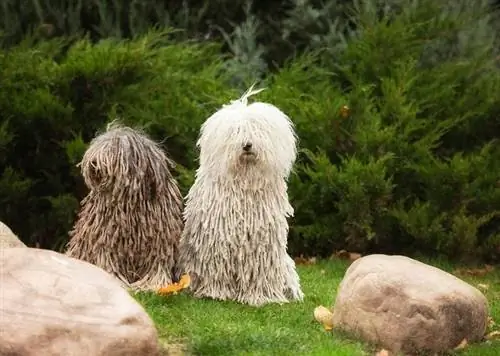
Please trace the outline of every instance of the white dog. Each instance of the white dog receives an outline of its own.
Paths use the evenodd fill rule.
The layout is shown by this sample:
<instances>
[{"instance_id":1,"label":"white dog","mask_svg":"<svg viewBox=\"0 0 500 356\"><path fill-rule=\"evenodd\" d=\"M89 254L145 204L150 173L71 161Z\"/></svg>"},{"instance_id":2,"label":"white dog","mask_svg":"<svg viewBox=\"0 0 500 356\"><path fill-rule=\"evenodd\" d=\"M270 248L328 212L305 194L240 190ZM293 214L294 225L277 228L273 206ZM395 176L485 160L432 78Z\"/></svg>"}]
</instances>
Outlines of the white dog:
<instances>
[{"instance_id":1,"label":"white dog","mask_svg":"<svg viewBox=\"0 0 500 356\"><path fill-rule=\"evenodd\" d=\"M179 246L181 269L191 276L191 290L195 296L226 300L232 300L256 306L274 302L283 303L293 300L302 300L303 296L294 262L287 253L288 217L293 215L293 209L288 200L287 189L287 180L296 158L296 137L292 123L286 115L273 105L259 102L248 104L248 97L261 91L250 88L239 100L233 101L208 118L202 126L197 144L200 150L200 166L196 173L196 179L187 196L184 214L185 226Z\"/></svg>"}]
</instances>

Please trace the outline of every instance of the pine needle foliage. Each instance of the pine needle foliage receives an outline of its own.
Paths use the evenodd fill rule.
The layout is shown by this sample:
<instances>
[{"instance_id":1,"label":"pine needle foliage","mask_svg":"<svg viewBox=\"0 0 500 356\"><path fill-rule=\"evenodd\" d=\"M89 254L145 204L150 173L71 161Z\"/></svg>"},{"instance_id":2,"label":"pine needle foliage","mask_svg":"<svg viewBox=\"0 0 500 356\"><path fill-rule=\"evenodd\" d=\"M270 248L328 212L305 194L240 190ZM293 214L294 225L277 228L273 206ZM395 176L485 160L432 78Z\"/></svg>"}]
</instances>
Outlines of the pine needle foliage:
<instances>
[{"instance_id":1,"label":"pine needle foliage","mask_svg":"<svg viewBox=\"0 0 500 356\"><path fill-rule=\"evenodd\" d=\"M352 13L358 32L338 58L323 57L323 64L334 73L332 81L342 87L344 103L350 108L351 116L338 126L347 128L348 145L333 151L327 145L317 149L308 145L308 163L300 169L301 179L296 180L295 194L299 194L303 206L321 207L322 215L315 209L308 210L309 218L298 223L294 232L296 241L313 239L311 250L330 252L336 248L348 247L362 251L379 251L396 252L417 250L466 258L498 256L500 237L500 193L499 178L500 138L499 101L495 94L500 88L500 73L498 67L498 31L495 26L496 14L490 12L488 2L436 2L424 0L385 1L393 9L384 13L378 10L374 1L360 0ZM301 214L296 219L307 217Z\"/></svg>"},{"instance_id":2,"label":"pine needle foliage","mask_svg":"<svg viewBox=\"0 0 500 356\"><path fill-rule=\"evenodd\" d=\"M378 252L442 254L463 259L485 258L494 261L500 257L500 98L499 39L498 16L490 1L372 0L340 1L297 0L278 2L210 2L205 12L193 11L202 8L200 1L181 2L189 12L190 30L181 33L132 35L132 40L117 40L118 35L98 41L91 33L88 38L24 42L0 53L0 165L1 218L28 244L57 245L56 236L64 240L85 189L75 166L95 133L111 119L119 115L127 125L140 126L155 140L164 141L177 165L175 174L184 195L193 181L193 170L196 166L194 147L200 124L221 105L238 96L257 78L265 89L258 100L269 101L289 115L296 125L301 152L289 183L289 195L296 214L290 222L290 254L327 255L344 248L364 253ZM207 40L213 38L221 40L217 46ZM230 9L234 14L222 20Z\"/></svg>"},{"instance_id":3,"label":"pine needle foliage","mask_svg":"<svg viewBox=\"0 0 500 356\"><path fill-rule=\"evenodd\" d=\"M30 45L19 45L0 53L0 181L1 217L28 245L59 249L64 245L78 210L79 202L88 192L76 166L96 132L101 131L110 120L120 117L123 124L142 128L156 141L161 143L177 164L178 178L185 193L192 174L184 166L190 167L196 156L192 142L196 139L199 126L210 113L232 97L232 90L223 85L226 80L222 71L217 46L185 43L173 44L168 33L152 32L134 40L104 40L94 44L86 38L69 44L56 40Z\"/></svg>"}]
</instances>

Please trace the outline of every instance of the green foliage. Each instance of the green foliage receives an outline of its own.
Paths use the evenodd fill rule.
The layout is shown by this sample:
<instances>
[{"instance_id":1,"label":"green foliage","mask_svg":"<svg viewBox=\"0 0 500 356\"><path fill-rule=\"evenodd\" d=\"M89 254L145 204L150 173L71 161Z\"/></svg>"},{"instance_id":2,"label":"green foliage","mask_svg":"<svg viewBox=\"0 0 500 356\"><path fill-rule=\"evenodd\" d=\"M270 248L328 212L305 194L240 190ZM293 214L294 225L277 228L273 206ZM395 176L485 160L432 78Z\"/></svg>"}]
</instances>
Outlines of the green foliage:
<instances>
[{"instance_id":1,"label":"green foliage","mask_svg":"<svg viewBox=\"0 0 500 356\"><path fill-rule=\"evenodd\" d=\"M0 53L0 142L1 158L0 195L2 202L0 213L3 221L9 225L29 244L39 244L43 247L58 247L64 241L73 222L79 201L87 193L76 166L92 137L110 120L119 117L126 124L143 127L157 140L164 142L169 153L179 164L180 170L184 164L192 169L196 156L194 144L200 124L213 111L232 96L232 91L223 85L225 78L222 74L217 45L172 44L165 33L152 33L133 41L104 40L94 45L84 38L70 45L54 42L43 42L35 46L20 46Z\"/></svg>"},{"instance_id":2,"label":"green foliage","mask_svg":"<svg viewBox=\"0 0 500 356\"><path fill-rule=\"evenodd\" d=\"M162 142L177 164L176 174L185 195L192 183L197 165L195 143L201 123L223 103L235 98L257 77L266 88L257 99L275 104L291 117L299 134L301 151L289 184L289 194L296 213L291 222L289 243L291 254L329 255L336 249L346 248L365 253L372 252L408 253L418 251L459 257L499 259L500 253L500 120L498 52L498 30L488 2L412 0L362 0L351 2L297 0L287 6L257 2L245 8L242 1L230 6L242 9L231 29L218 23L223 12L214 13L225 1L210 3L203 14L209 14L233 56L221 56L222 46L202 41L179 41L178 34L153 32L124 41L110 38L99 41L70 38L40 42L28 40L0 54L0 163L4 168L0 177L0 215L28 244L38 242L48 247L61 245L72 223L78 202L86 193L76 166L90 140L111 119L118 117L126 124L143 127L154 138ZM271 19L261 15L274 5L281 10ZM281 65L279 70L269 72L271 60ZM336 13L335 24L327 21ZM279 23L279 32L270 24Z\"/></svg>"},{"instance_id":3,"label":"green foliage","mask_svg":"<svg viewBox=\"0 0 500 356\"><path fill-rule=\"evenodd\" d=\"M316 241L309 250L331 253L331 247L352 246L363 251L379 250L394 252L416 249L447 254L456 257L498 256L500 201L499 197L500 147L496 139L500 134L500 122L496 119L500 103L494 95L500 88L500 73L495 64L497 33L488 24L492 17L486 13L484 6L461 4L463 11L447 11L447 4L423 0L411 7L408 1L400 1L401 10L381 15L370 6L373 2L361 1L356 14L358 34L351 40L337 62L332 64L323 57L324 64L337 74L335 81L342 83L344 100L351 109L348 140L350 144L337 150L336 157L324 153L331 147L327 144L308 154L310 161L300 168L297 193L305 200L297 199L308 208L310 225L300 223L292 232L292 241ZM451 39L459 39L460 46L447 56L439 47L430 48L445 29ZM475 41L466 41L464 33Z\"/></svg>"},{"instance_id":4,"label":"green foliage","mask_svg":"<svg viewBox=\"0 0 500 356\"><path fill-rule=\"evenodd\" d=\"M88 35L94 40L111 37L124 39L138 36L148 32L152 28L178 28L175 36L178 40L199 39L219 40L225 43L224 51L234 56L227 65L228 69L234 72L232 81L237 85L243 86L242 82L249 76L258 76L284 62L289 58L310 49L327 48L328 53L335 54L345 46L345 39L351 35L350 21L346 10L353 0L291 0L275 1L253 0L219 0L215 1L187 0L124 0L120 1L94 0L86 1L62 0L30 1L4 0L0 6L0 31L3 35L4 45L9 46L18 43L28 34L38 38L52 38L58 36L71 36Z\"/></svg>"}]
</instances>

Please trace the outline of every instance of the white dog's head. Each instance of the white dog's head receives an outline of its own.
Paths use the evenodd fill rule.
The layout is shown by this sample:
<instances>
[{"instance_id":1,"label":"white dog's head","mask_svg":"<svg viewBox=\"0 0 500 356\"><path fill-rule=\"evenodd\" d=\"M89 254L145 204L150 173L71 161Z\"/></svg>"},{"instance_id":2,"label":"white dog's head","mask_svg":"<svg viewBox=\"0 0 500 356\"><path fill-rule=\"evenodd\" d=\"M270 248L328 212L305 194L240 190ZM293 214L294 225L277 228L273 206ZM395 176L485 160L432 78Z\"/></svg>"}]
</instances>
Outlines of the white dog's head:
<instances>
[{"instance_id":1,"label":"white dog's head","mask_svg":"<svg viewBox=\"0 0 500 356\"><path fill-rule=\"evenodd\" d=\"M250 88L241 98L226 105L207 119L201 128L200 135L197 145L200 150L200 169L209 175L246 174L252 171L262 174L277 174L284 178L288 177L296 158L297 150L296 146L297 140L293 124L287 116L276 107L270 104L259 102L248 104L248 97L261 91L262 89L255 91Z\"/></svg>"}]
</instances>

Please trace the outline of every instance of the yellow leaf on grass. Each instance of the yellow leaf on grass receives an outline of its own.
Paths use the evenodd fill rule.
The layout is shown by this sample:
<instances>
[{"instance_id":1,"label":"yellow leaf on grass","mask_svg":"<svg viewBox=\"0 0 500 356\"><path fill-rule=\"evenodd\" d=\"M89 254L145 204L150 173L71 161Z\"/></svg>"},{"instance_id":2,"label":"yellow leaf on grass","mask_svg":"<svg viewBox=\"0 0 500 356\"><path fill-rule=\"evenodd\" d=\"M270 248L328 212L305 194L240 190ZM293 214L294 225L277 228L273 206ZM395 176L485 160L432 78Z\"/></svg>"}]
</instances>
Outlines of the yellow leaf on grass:
<instances>
[{"instance_id":1,"label":"yellow leaf on grass","mask_svg":"<svg viewBox=\"0 0 500 356\"><path fill-rule=\"evenodd\" d=\"M189 275L187 273L180 278L179 284L180 284L185 288L189 287L190 285L191 280Z\"/></svg>"},{"instance_id":2,"label":"yellow leaf on grass","mask_svg":"<svg viewBox=\"0 0 500 356\"><path fill-rule=\"evenodd\" d=\"M335 252L332 257L349 260L349 262L353 262L358 259L362 257L362 255L358 253L353 252L349 252L345 250L341 250L336 252Z\"/></svg>"},{"instance_id":3,"label":"yellow leaf on grass","mask_svg":"<svg viewBox=\"0 0 500 356\"><path fill-rule=\"evenodd\" d=\"M299 255L301 256L295 258L294 261L296 265L310 265L318 263L316 257L311 257L307 258L302 255Z\"/></svg>"},{"instance_id":4,"label":"yellow leaf on grass","mask_svg":"<svg viewBox=\"0 0 500 356\"><path fill-rule=\"evenodd\" d=\"M333 329L333 314L330 310L323 306L317 306L314 311L314 315L315 319L323 325L324 329L328 331Z\"/></svg>"},{"instance_id":5,"label":"yellow leaf on grass","mask_svg":"<svg viewBox=\"0 0 500 356\"><path fill-rule=\"evenodd\" d=\"M489 285L487 284L480 283L478 284L477 285L478 288L483 290L486 291L489 289Z\"/></svg>"},{"instance_id":6,"label":"yellow leaf on grass","mask_svg":"<svg viewBox=\"0 0 500 356\"><path fill-rule=\"evenodd\" d=\"M190 277L187 273L180 278L179 282L176 282L161 288L158 290L158 294L163 295L177 294L180 291L190 286Z\"/></svg>"},{"instance_id":7,"label":"yellow leaf on grass","mask_svg":"<svg viewBox=\"0 0 500 356\"><path fill-rule=\"evenodd\" d=\"M460 350L465 348L466 346L467 348L468 343L467 339L464 338L460 343L460 344L455 347L454 350Z\"/></svg>"},{"instance_id":8,"label":"yellow leaf on grass","mask_svg":"<svg viewBox=\"0 0 500 356\"><path fill-rule=\"evenodd\" d=\"M491 340L498 340L496 339L500 340L500 331L493 331L486 335L486 339Z\"/></svg>"}]
</instances>

